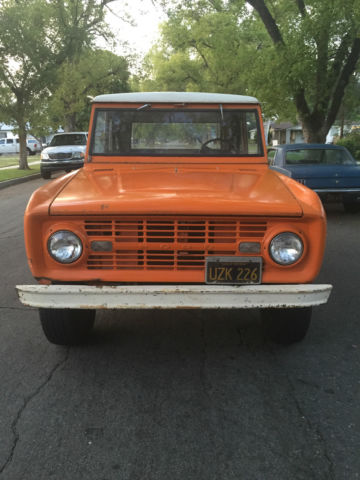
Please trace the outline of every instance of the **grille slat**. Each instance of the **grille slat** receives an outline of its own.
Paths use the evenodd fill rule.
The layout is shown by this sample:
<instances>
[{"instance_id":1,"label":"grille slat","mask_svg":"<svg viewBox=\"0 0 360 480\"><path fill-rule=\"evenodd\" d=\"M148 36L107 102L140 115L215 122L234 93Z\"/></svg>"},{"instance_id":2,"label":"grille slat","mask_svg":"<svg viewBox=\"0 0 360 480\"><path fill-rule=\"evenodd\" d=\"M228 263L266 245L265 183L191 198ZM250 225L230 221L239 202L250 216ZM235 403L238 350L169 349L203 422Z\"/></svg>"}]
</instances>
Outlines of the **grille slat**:
<instances>
[{"instance_id":1,"label":"grille slat","mask_svg":"<svg viewBox=\"0 0 360 480\"><path fill-rule=\"evenodd\" d=\"M87 269L113 270L204 270L206 256L231 256L237 254L239 241L245 238L256 239L261 242L267 227L266 222L252 222L229 219L207 219L203 220L183 219L124 219L110 220L85 220L84 225L87 236L100 241L105 238L113 243L113 252L97 252L88 256Z\"/></svg>"}]
</instances>

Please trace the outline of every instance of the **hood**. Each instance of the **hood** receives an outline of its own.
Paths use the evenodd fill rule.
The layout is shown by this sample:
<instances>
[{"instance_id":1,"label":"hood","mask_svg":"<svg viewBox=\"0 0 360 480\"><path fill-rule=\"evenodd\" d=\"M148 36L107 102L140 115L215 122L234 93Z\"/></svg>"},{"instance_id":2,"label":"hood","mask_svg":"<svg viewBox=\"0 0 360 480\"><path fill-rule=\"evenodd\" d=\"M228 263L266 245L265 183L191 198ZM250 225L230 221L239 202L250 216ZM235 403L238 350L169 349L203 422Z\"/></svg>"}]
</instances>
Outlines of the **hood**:
<instances>
[{"instance_id":1,"label":"hood","mask_svg":"<svg viewBox=\"0 0 360 480\"><path fill-rule=\"evenodd\" d=\"M87 165L82 169L71 175L68 182L52 202L50 208L50 215L102 215L106 214L167 215L205 215L302 216L302 208L293 195L282 181L282 175L270 170L264 165L254 167L237 165L214 166L132 165L119 165L112 168L106 165L102 168Z\"/></svg>"},{"instance_id":2,"label":"hood","mask_svg":"<svg viewBox=\"0 0 360 480\"><path fill-rule=\"evenodd\" d=\"M47 147L41 152L45 153L50 154L62 153L81 152L85 152L86 150L86 145L64 145L66 146L61 146Z\"/></svg>"}]
</instances>

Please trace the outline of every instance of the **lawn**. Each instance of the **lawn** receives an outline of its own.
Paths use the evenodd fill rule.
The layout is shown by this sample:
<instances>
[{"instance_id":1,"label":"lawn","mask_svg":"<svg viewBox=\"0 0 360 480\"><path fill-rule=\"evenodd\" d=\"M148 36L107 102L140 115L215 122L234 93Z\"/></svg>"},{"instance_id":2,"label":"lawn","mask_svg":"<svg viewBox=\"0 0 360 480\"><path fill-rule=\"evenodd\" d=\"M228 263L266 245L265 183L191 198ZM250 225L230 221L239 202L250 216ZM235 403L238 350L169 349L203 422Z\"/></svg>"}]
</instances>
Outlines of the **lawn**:
<instances>
[{"instance_id":1,"label":"lawn","mask_svg":"<svg viewBox=\"0 0 360 480\"><path fill-rule=\"evenodd\" d=\"M12 166L13 165L18 165L19 161L19 155L15 155L1 155L0 158L0 167Z\"/></svg>"},{"instance_id":2,"label":"lawn","mask_svg":"<svg viewBox=\"0 0 360 480\"><path fill-rule=\"evenodd\" d=\"M29 170L20 170L16 168L14 169L0 169L0 181L3 181L35 174L40 172L40 166L41 165L37 164L36 165L32 165Z\"/></svg>"},{"instance_id":3,"label":"lawn","mask_svg":"<svg viewBox=\"0 0 360 480\"><path fill-rule=\"evenodd\" d=\"M0 167L15 166L19 164L19 156L18 154L8 155L0 155ZM32 156L28 156L28 162L29 164L33 162L40 161L40 156L38 155L30 155Z\"/></svg>"}]
</instances>

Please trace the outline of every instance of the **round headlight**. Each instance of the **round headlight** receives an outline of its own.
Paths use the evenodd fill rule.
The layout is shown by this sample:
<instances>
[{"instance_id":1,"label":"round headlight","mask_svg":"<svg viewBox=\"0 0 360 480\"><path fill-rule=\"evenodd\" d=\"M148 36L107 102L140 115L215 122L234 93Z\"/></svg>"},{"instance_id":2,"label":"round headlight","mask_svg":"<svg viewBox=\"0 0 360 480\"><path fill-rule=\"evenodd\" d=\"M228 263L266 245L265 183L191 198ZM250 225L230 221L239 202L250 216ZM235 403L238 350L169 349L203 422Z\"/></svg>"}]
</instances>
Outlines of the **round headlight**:
<instances>
[{"instance_id":1,"label":"round headlight","mask_svg":"<svg viewBox=\"0 0 360 480\"><path fill-rule=\"evenodd\" d=\"M78 236L70 231L64 230L60 230L51 235L48 241L48 250L51 256L58 262L67 264L71 263L75 261L81 256L82 252L82 245L81 241Z\"/></svg>"},{"instance_id":2,"label":"round headlight","mask_svg":"<svg viewBox=\"0 0 360 480\"><path fill-rule=\"evenodd\" d=\"M285 232L279 234L274 237L270 243L269 251L272 258L275 262L281 265L290 265L294 263L302 256L303 252L303 243L301 239L298 235L290 232Z\"/></svg>"}]
</instances>

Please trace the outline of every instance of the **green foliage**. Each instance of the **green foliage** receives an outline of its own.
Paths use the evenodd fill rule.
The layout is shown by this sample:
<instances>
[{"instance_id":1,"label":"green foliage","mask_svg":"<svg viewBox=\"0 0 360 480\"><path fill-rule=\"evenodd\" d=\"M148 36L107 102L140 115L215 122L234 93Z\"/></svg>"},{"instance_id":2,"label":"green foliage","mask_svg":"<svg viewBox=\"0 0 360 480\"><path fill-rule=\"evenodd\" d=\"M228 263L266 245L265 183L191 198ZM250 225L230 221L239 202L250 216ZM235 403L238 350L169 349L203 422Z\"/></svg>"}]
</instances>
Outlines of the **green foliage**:
<instances>
[{"instance_id":1,"label":"green foliage","mask_svg":"<svg viewBox=\"0 0 360 480\"><path fill-rule=\"evenodd\" d=\"M55 129L61 125L66 131L83 130L87 130L88 126L90 110L90 101L89 97L105 92L110 93L129 91L128 80L129 76L127 60L108 51L100 50L89 50L83 52L82 56L76 62L67 61L58 69L58 84L51 99L48 112L49 118L49 124Z\"/></svg>"},{"instance_id":2,"label":"green foliage","mask_svg":"<svg viewBox=\"0 0 360 480\"><path fill-rule=\"evenodd\" d=\"M357 161L360 161L360 129L355 129L350 133L343 138L338 141L337 144L346 147Z\"/></svg>"},{"instance_id":3,"label":"green foliage","mask_svg":"<svg viewBox=\"0 0 360 480\"><path fill-rule=\"evenodd\" d=\"M149 52L145 62L144 69L149 79L144 80L141 85L142 90L158 89L159 90L192 91L196 90L235 93L246 93L244 61L248 48L237 26L237 17L228 11L217 12L212 9L207 11L204 6L204 2L198 2L196 8L187 11L183 9L173 12L168 22L162 26L162 43Z\"/></svg>"},{"instance_id":4,"label":"green foliage","mask_svg":"<svg viewBox=\"0 0 360 480\"><path fill-rule=\"evenodd\" d=\"M73 0L69 1L57 0L3 0L0 5L0 51L1 55L0 70L0 120L14 125L18 130L20 142L20 168L27 168L26 151L26 133L30 125L34 134L39 134L44 126L44 113L48 99L56 86L57 74L58 69L64 62L79 58L82 51L92 45L96 36L109 34L104 22L104 7L110 0Z\"/></svg>"}]
</instances>

